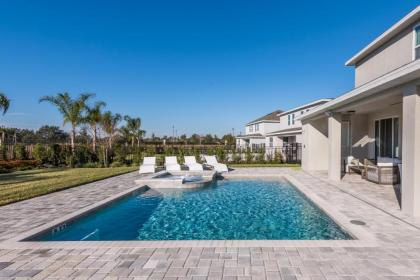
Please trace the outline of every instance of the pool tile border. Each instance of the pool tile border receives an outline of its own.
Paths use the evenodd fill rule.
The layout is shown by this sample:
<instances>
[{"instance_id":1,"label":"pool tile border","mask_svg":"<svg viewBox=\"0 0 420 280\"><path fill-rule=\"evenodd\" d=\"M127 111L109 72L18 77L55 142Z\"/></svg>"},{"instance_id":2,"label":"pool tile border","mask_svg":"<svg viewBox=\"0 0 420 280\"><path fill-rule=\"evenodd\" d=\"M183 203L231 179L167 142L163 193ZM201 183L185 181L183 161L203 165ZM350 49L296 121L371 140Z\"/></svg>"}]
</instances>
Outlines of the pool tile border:
<instances>
[{"instance_id":1,"label":"pool tile border","mask_svg":"<svg viewBox=\"0 0 420 280\"><path fill-rule=\"evenodd\" d=\"M227 173L223 175L227 179L253 178L258 179L285 179L295 186L300 192L313 202L349 234L356 239L352 240L188 240L182 241L175 240L153 241L57 241L51 242L35 241L22 241L39 234L54 227L87 214L111 202L121 198L133 192L148 186L136 186L119 193L69 214L38 227L30 230L0 243L0 248L5 249L23 249L27 248L36 249L52 248L63 249L90 248L173 248L216 247L224 248L235 247L376 247L377 243L375 237L361 226L357 226L350 223L349 219L340 213L291 175L287 174L260 174L256 175L232 174Z\"/></svg>"}]
</instances>

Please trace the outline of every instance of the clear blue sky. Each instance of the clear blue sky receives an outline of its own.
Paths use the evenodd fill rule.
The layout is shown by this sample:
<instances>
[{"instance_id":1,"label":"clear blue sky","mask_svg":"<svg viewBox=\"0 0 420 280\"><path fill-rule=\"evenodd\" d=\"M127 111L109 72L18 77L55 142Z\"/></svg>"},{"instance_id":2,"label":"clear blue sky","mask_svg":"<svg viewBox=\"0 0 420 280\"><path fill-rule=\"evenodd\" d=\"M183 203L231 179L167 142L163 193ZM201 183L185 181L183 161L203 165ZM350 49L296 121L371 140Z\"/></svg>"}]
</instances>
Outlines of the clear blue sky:
<instances>
[{"instance_id":1,"label":"clear blue sky","mask_svg":"<svg viewBox=\"0 0 420 280\"><path fill-rule=\"evenodd\" d=\"M415 7L419 1L273 1L185 0L121 1L1 1L0 3L0 90L13 99L9 114L0 118L0 124L25 128L37 128L43 124L61 125L60 116L52 106L38 103L38 97L64 91L77 95L82 92L94 92L112 111L141 117L149 135L153 132L158 135L171 134L171 126L175 125L179 134L203 133L224 134L234 129L242 132L244 123L276 109L286 109L320 98L338 96L353 87L353 70L343 65L345 61Z\"/></svg>"}]
</instances>

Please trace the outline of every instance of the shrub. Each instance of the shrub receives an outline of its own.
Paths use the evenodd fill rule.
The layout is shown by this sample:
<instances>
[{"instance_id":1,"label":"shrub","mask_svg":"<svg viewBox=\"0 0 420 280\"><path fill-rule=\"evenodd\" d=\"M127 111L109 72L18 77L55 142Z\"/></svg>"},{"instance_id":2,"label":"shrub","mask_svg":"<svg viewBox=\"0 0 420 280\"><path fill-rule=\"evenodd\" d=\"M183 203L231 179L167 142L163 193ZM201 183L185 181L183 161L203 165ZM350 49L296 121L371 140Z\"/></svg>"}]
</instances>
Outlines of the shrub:
<instances>
[{"instance_id":1,"label":"shrub","mask_svg":"<svg viewBox=\"0 0 420 280\"><path fill-rule=\"evenodd\" d=\"M227 156L225 150L223 148L219 147L216 151L216 155L218 159L218 161L222 162L226 162L227 158Z\"/></svg>"},{"instance_id":2,"label":"shrub","mask_svg":"<svg viewBox=\"0 0 420 280\"><path fill-rule=\"evenodd\" d=\"M255 158L255 161L258 163L264 163L264 156L265 156L264 152L258 152Z\"/></svg>"},{"instance_id":3,"label":"shrub","mask_svg":"<svg viewBox=\"0 0 420 280\"><path fill-rule=\"evenodd\" d=\"M15 159L20 160L27 160L28 158L28 157L25 146L21 144L16 144L14 148L14 153Z\"/></svg>"},{"instance_id":4,"label":"shrub","mask_svg":"<svg viewBox=\"0 0 420 280\"><path fill-rule=\"evenodd\" d=\"M5 145L1 145L0 148L0 160L7 160L7 146Z\"/></svg>"},{"instance_id":5,"label":"shrub","mask_svg":"<svg viewBox=\"0 0 420 280\"><path fill-rule=\"evenodd\" d=\"M38 161L42 164L47 163L48 161L48 155L47 150L44 146L40 144L36 144L33 149L33 153L32 154L34 159Z\"/></svg>"},{"instance_id":6,"label":"shrub","mask_svg":"<svg viewBox=\"0 0 420 280\"><path fill-rule=\"evenodd\" d=\"M247 148L245 155L245 159L246 163L250 163L252 162L254 157L252 153L250 148Z\"/></svg>"},{"instance_id":7,"label":"shrub","mask_svg":"<svg viewBox=\"0 0 420 280\"><path fill-rule=\"evenodd\" d=\"M120 162L116 161L114 163L113 161L110 165L110 167L120 167L124 166L124 164Z\"/></svg>"},{"instance_id":8,"label":"shrub","mask_svg":"<svg viewBox=\"0 0 420 280\"><path fill-rule=\"evenodd\" d=\"M0 170L8 170L6 171L13 170L18 170L34 168L39 166L39 162L35 160L10 160L8 161L0 161Z\"/></svg>"},{"instance_id":9,"label":"shrub","mask_svg":"<svg viewBox=\"0 0 420 280\"><path fill-rule=\"evenodd\" d=\"M53 164L51 165L58 166L63 164L66 162L66 158L68 153L68 151L57 144L55 144L51 146L47 150L48 163Z\"/></svg>"},{"instance_id":10,"label":"shrub","mask_svg":"<svg viewBox=\"0 0 420 280\"><path fill-rule=\"evenodd\" d=\"M282 161L283 161L281 152L280 152L276 150L274 154L274 162L277 163L282 163Z\"/></svg>"}]
</instances>

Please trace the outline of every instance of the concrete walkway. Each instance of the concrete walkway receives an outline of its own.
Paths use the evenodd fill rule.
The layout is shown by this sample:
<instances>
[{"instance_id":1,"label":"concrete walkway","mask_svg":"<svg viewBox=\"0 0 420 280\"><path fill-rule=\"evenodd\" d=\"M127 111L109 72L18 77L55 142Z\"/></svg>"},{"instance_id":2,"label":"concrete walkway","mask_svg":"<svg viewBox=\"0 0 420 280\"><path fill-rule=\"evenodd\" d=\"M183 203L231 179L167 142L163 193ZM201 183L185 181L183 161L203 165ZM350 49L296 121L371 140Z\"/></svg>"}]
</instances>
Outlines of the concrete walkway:
<instances>
[{"instance_id":1,"label":"concrete walkway","mask_svg":"<svg viewBox=\"0 0 420 280\"><path fill-rule=\"evenodd\" d=\"M231 246L167 248L118 247L106 242L100 242L102 246L94 247L60 248L44 243L43 248L32 248L23 242L16 248L10 248L7 240L20 234L133 187L133 180L139 176L135 172L6 206L0 207L0 279L23 279L27 278L46 279L221 279L420 279L420 221L403 214L400 210L392 188L376 185L354 178L347 178L339 184L328 182L324 174L310 174L292 169L270 168L235 169L229 176L281 175L285 174L296 179L306 188L317 195L317 198L337 210L344 219L365 221L366 225L362 227L374 236L377 241L374 246L364 247L344 247L335 245L333 241L322 247L310 246L274 246L254 247Z\"/></svg>"}]
</instances>

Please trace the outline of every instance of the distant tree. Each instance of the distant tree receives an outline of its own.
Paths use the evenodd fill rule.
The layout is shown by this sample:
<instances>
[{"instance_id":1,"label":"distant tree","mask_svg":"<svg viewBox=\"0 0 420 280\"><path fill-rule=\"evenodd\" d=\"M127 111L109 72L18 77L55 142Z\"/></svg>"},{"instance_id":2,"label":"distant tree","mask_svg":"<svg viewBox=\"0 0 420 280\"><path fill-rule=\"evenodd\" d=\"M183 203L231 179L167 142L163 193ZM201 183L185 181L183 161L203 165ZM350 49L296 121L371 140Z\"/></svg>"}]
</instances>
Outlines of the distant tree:
<instances>
[{"instance_id":1,"label":"distant tree","mask_svg":"<svg viewBox=\"0 0 420 280\"><path fill-rule=\"evenodd\" d=\"M128 145L128 142L130 142L132 138L131 132L130 131L128 127L127 126L123 126L120 128L120 132L123 142L124 140L125 145Z\"/></svg>"},{"instance_id":2,"label":"distant tree","mask_svg":"<svg viewBox=\"0 0 420 280\"><path fill-rule=\"evenodd\" d=\"M63 125L69 123L71 126L71 130L70 139L72 151L74 154L75 148L75 144L76 130L77 126L83 122L84 118L83 114L86 110L86 104L87 100L94 96L94 94L81 94L78 98L74 99L66 92L60 93L54 96L45 96L40 98L39 102L48 102L56 106L59 111L62 115L63 119Z\"/></svg>"},{"instance_id":3,"label":"distant tree","mask_svg":"<svg viewBox=\"0 0 420 280\"><path fill-rule=\"evenodd\" d=\"M102 119L102 108L106 106L106 103L101 101L97 101L92 107L88 106L86 107L87 114L86 114L84 122L88 124L90 128L92 135L92 145L93 151L96 151L97 141L98 130Z\"/></svg>"},{"instance_id":4,"label":"distant tree","mask_svg":"<svg viewBox=\"0 0 420 280\"><path fill-rule=\"evenodd\" d=\"M92 138L88 132L88 127L82 127L76 137L76 143L80 143L84 144L89 145L89 144L92 140Z\"/></svg>"},{"instance_id":5,"label":"distant tree","mask_svg":"<svg viewBox=\"0 0 420 280\"><path fill-rule=\"evenodd\" d=\"M212 135L211 134L207 134L204 138L204 143L207 144L212 144L214 143L214 139Z\"/></svg>"},{"instance_id":6,"label":"distant tree","mask_svg":"<svg viewBox=\"0 0 420 280\"><path fill-rule=\"evenodd\" d=\"M222 137L223 142L227 144L228 145L235 145L235 138L236 137L232 136L232 134L227 134Z\"/></svg>"},{"instance_id":7,"label":"distant tree","mask_svg":"<svg viewBox=\"0 0 420 280\"><path fill-rule=\"evenodd\" d=\"M180 137L180 140L186 144L187 144L187 138L186 134L182 134Z\"/></svg>"},{"instance_id":8,"label":"distant tree","mask_svg":"<svg viewBox=\"0 0 420 280\"><path fill-rule=\"evenodd\" d=\"M200 144L200 139L201 137L197 134L192 134L189 140L190 143L193 144Z\"/></svg>"},{"instance_id":9,"label":"distant tree","mask_svg":"<svg viewBox=\"0 0 420 280\"><path fill-rule=\"evenodd\" d=\"M115 114L115 115L110 111L106 111L103 115L101 122L102 129L104 130L108 137L108 146L111 150L112 148L113 141L118 132L118 125L121 121L123 117L119 114Z\"/></svg>"},{"instance_id":10,"label":"distant tree","mask_svg":"<svg viewBox=\"0 0 420 280\"><path fill-rule=\"evenodd\" d=\"M134 146L135 139L137 141L137 145L140 146L140 142L142 138L145 134L145 131L141 129L141 119L139 118L133 118L127 115L123 118L126 122L125 129L129 132L131 140L131 145Z\"/></svg>"},{"instance_id":11,"label":"distant tree","mask_svg":"<svg viewBox=\"0 0 420 280\"><path fill-rule=\"evenodd\" d=\"M53 144L66 142L68 140L69 136L67 133L62 130L57 126L54 126L44 125L37 130L35 134L37 142L42 143Z\"/></svg>"},{"instance_id":12,"label":"distant tree","mask_svg":"<svg viewBox=\"0 0 420 280\"><path fill-rule=\"evenodd\" d=\"M9 109L10 103L10 99L8 99L8 98L4 93L0 93L0 111L2 111L3 116L7 111Z\"/></svg>"}]
</instances>

